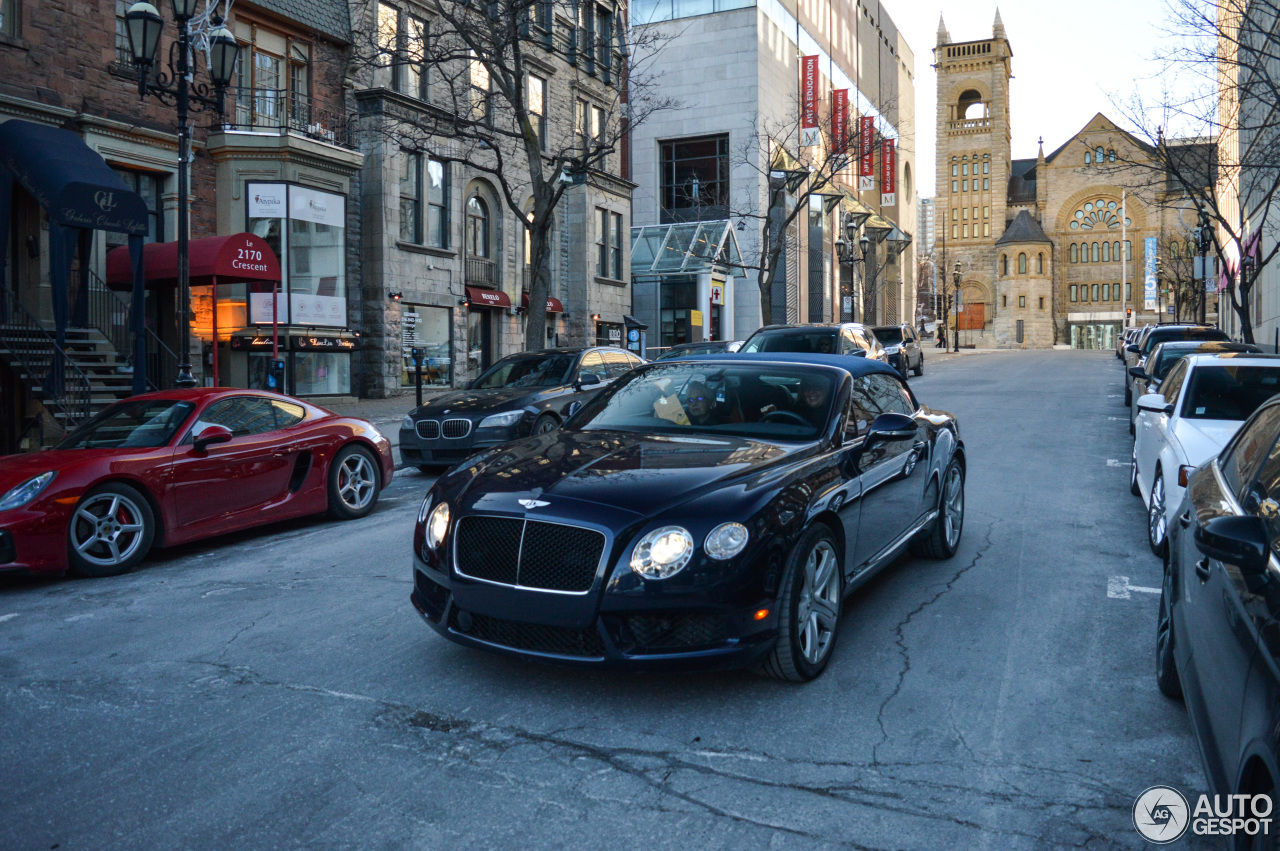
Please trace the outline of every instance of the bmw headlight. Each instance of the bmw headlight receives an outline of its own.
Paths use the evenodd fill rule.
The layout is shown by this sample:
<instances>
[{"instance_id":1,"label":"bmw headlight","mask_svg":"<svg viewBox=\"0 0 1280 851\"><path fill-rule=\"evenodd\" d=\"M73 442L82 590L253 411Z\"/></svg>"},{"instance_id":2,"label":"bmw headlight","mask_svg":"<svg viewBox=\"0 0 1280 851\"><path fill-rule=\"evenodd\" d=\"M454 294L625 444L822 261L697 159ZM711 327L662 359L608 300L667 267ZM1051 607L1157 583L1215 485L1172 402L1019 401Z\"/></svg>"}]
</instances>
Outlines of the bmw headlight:
<instances>
[{"instance_id":1,"label":"bmw headlight","mask_svg":"<svg viewBox=\"0 0 1280 851\"><path fill-rule=\"evenodd\" d=\"M749 539L749 533L746 527L739 523L733 522L726 522L716 527L709 533L704 542L704 549L709 557L719 560L726 560L739 554L745 547Z\"/></svg>"},{"instance_id":2,"label":"bmw headlight","mask_svg":"<svg viewBox=\"0 0 1280 851\"><path fill-rule=\"evenodd\" d=\"M0 498L0 511L10 510L24 506L36 498L54 478L57 473L50 471L34 477L11 489Z\"/></svg>"},{"instance_id":3,"label":"bmw headlight","mask_svg":"<svg viewBox=\"0 0 1280 851\"><path fill-rule=\"evenodd\" d=\"M479 428L500 427L509 427L519 422L524 413L521 409L513 411L496 414L486 417L479 422Z\"/></svg>"},{"instance_id":4,"label":"bmw headlight","mask_svg":"<svg viewBox=\"0 0 1280 851\"><path fill-rule=\"evenodd\" d=\"M443 541L448 529L450 518L450 510L447 502L442 502L431 511L427 523L425 538L426 545L434 551Z\"/></svg>"},{"instance_id":5,"label":"bmw headlight","mask_svg":"<svg viewBox=\"0 0 1280 851\"><path fill-rule=\"evenodd\" d=\"M414 430L415 426L415 423L411 415L406 415L402 421L401 429Z\"/></svg>"},{"instance_id":6,"label":"bmw headlight","mask_svg":"<svg viewBox=\"0 0 1280 851\"><path fill-rule=\"evenodd\" d=\"M664 579L674 575L684 568L692 557L694 546L692 537L686 529L676 526L667 526L651 531L640 539L633 550L630 562L631 569L647 579Z\"/></svg>"}]
</instances>

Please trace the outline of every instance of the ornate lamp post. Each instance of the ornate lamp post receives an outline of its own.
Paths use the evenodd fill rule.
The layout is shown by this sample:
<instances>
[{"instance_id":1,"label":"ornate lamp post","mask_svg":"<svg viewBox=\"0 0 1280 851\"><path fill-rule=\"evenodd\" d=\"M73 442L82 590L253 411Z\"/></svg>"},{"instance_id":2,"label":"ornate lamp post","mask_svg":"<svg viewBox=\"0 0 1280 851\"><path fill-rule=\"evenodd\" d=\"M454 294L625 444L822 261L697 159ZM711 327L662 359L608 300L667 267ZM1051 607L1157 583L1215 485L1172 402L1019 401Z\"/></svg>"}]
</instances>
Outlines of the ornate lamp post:
<instances>
[{"instance_id":1,"label":"ornate lamp post","mask_svg":"<svg viewBox=\"0 0 1280 851\"><path fill-rule=\"evenodd\" d=\"M879 216L868 220L863 229L863 235L859 242L866 265L866 272L864 278L864 309L863 323L874 324L876 320L876 279L878 271L876 264L877 247L890 235L894 227Z\"/></svg>"},{"instance_id":2,"label":"ornate lamp post","mask_svg":"<svg viewBox=\"0 0 1280 851\"><path fill-rule=\"evenodd\" d=\"M954 265L953 280L953 298L957 306L956 315L955 331L952 336L953 338L953 346L952 351L958 353L958 340L959 322L958 297L961 281L961 263L957 260Z\"/></svg>"},{"instance_id":3,"label":"ornate lamp post","mask_svg":"<svg viewBox=\"0 0 1280 851\"><path fill-rule=\"evenodd\" d=\"M859 230L870 217L870 210L856 210L846 214L844 223L845 235L836 239L837 255L841 261L849 263L850 267L849 287L841 287L842 302L841 313L841 321L856 321L856 313L852 293L852 281L854 264L864 256L858 253L854 246L860 244L857 238ZM843 302L845 298L849 299L850 309L848 318L844 317Z\"/></svg>"},{"instance_id":4,"label":"ornate lamp post","mask_svg":"<svg viewBox=\"0 0 1280 851\"><path fill-rule=\"evenodd\" d=\"M164 21L154 5L143 0L132 5L125 14L126 27L133 59L139 70L138 89L140 98L150 93L164 103L174 102L177 108L178 136L178 306L180 341L180 360L175 386L186 388L197 386L190 365L190 331L188 169L190 162L190 129L187 116L192 103L203 109L211 109L222 117L224 91L234 74L240 48L235 38L217 15L206 18L210 27L203 37L207 40L211 86L194 82L195 60L192 38L198 0L171 0L174 19L179 29L179 37L171 48L167 71L157 70L152 80L147 79L156 61L156 54Z\"/></svg>"}]
</instances>

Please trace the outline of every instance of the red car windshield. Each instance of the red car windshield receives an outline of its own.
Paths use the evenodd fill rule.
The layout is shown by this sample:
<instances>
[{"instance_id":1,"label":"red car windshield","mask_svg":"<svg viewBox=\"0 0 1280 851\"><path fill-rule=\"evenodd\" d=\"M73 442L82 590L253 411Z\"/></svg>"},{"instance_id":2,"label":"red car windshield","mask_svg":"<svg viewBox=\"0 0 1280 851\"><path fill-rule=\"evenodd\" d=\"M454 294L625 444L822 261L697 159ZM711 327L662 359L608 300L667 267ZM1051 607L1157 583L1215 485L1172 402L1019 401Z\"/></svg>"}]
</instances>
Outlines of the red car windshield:
<instances>
[{"instance_id":1,"label":"red car windshield","mask_svg":"<svg viewBox=\"0 0 1280 851\"><path fill-rule=\"evenodd\" d=\"M127 400L109 407L72 432L53 448L60 450L103 448L150 448L162 446L168 443L195 407L191 402L162 399Z\"/></svg>"}]
</instances>

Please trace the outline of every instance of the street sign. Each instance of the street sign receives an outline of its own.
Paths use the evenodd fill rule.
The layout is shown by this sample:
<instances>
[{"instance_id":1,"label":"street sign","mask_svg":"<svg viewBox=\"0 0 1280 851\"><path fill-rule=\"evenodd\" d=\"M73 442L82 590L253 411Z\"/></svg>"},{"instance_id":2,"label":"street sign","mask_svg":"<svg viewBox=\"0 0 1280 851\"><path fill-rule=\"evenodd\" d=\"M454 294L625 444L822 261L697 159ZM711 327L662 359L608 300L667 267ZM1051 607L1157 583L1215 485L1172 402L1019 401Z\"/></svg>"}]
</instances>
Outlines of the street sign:
<instances>
[{"instance_id":1,"label":"street sign","mask_svg":"<svg viewBox=\"0 0 1280 851\"><path fill-rule=\"evenodd\" d=\"M640 338L640 333L639 329L632 329L628 331L628 341L634 343L639 342Z\"/></svg>"},{"instance_id":2,"label":"street sign","mask_svg":"<svg viewBox=\"0 0 1280 851\"><path fill-rule=\"evenodd\" d=\"M842 312L847 313L851 313L853 308L853 301L852 296L843 296L842 301Z\"/></svg>"},{"instance_id":3,"label":"street sign","mask_svg":"<svg viewBox=\"0 0 1280 851\"><path fill-rule=\"evenodd\" d=\"M723 284L712 284L710 300L712 305L724 305L723 296Z\"/></svg>"}]
</instances>

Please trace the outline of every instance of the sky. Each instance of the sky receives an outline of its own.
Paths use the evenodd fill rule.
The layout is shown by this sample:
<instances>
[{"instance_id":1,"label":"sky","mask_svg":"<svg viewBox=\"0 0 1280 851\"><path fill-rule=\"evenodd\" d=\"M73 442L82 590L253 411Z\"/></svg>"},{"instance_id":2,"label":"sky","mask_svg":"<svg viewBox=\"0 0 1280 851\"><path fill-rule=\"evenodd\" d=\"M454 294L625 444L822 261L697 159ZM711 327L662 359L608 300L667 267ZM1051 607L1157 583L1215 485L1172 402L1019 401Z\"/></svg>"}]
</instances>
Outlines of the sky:
<instances>
[{"instance_id":1,"label":"sky","mask_svg":"<svg viewBox=\"0 0 1280 851\"><path fill-rule=\"evenodd\" d=\"M1013 53L1011 90L1012 158L1035 158L1038 138L1043 137L1046 154L1051 153L1100 111L1125 126L1113 103L1128 100L1139 85L1148 93L1158 90L1158 66L1151 58L1162 37L1159 27L1168 18L1163 0L1112 0L1106 3L1070 3L1041 0L1007 0L998 6ZM932 65L940 13L944 18L953 43L990 38L997 5L989 0L880 0L915 53L917 135L916 172L920 197L932 197L935 189L935 130L936 78Z\"/></svg>"}]
</instances>

